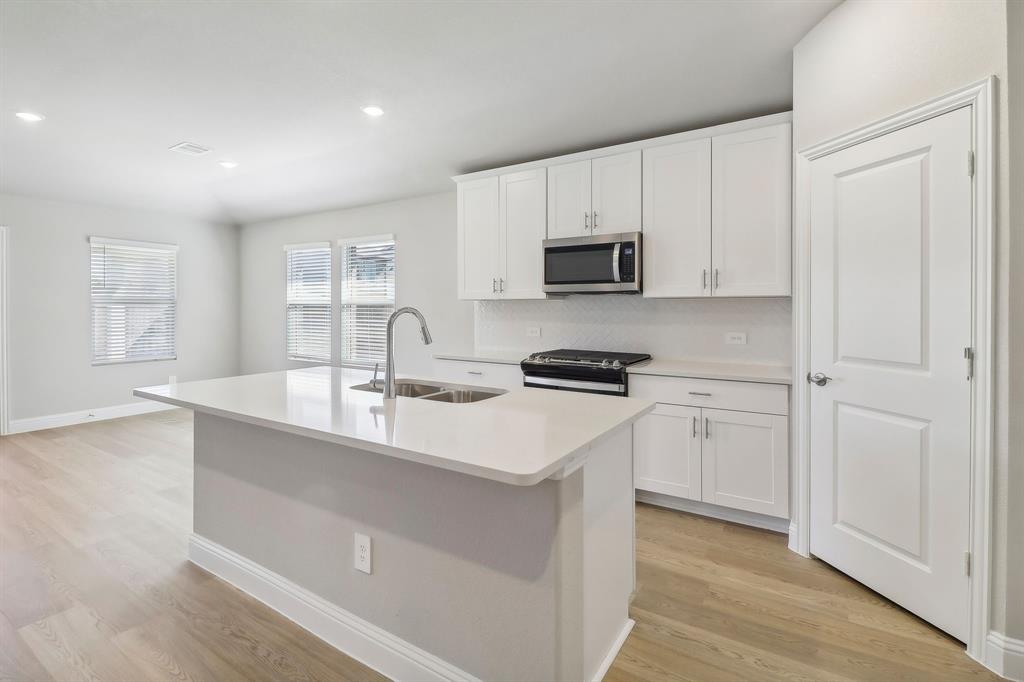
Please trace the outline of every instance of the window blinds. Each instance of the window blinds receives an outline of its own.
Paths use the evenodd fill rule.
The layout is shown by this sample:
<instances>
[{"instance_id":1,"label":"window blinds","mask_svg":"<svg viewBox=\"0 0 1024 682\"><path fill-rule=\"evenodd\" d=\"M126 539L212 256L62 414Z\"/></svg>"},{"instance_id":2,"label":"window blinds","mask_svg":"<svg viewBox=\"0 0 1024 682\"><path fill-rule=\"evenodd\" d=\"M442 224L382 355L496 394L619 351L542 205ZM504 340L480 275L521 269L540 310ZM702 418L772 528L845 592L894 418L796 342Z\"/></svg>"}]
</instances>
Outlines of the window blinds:
<instances>
[{"instance_id":1,"label":"window blinds","mask_svg":"<svg viewBox=\"0 0 1024 682\"><path fill-rule=\"evenodd\" d=\"M286 299L287 303L286 322L286 336L287 358L295 360L331 362L331 251L329 243L286 246Z\"/></svg>"},{"instance_id":2,"label":"window blinds","mask_svg":"<svg viewBox=\"0 0 1024 682\"><path fill-rule=\"evenodd\" d=\"M169 359L176 358L176 266L177 246L90 237L91 273L92 363L96 364Z\"/></svg>"},{"instance_id":3,"label":"window blinds","mask_svg":"<svg viewBox=\"0 0 1024 682\"><path fill-rule=\"evenodd\" d=\"M341 251L341 270L342 361L347 364L371 366L378 362L384 363L386 359L386 327L388 319L395 309L395 243L392 236L386 236L340 241Z\"/></svg>"}]
</instances>

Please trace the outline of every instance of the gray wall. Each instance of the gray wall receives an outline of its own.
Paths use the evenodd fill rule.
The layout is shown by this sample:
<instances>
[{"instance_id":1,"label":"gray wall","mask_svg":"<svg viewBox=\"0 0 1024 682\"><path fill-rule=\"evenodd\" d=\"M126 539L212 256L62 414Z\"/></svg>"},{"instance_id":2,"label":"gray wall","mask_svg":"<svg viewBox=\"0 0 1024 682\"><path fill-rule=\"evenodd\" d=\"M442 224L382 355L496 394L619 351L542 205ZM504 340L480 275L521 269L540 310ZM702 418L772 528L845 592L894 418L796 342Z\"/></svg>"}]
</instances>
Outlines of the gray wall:
<instances>
[{"instance_id":1,"label":"gray wall","mask_svg":"<svg viewBox=\"0 0 1024 682\"><path fill-rule=\"evenodd\" d=\"M398 304L418 307L427 319L434 341L433 346L423 347L415 321L403 318L396 327L396 363L399 374L430 373L433 367L433 352L469 352L473 345L473 303L457 300L456 258L456 205L454 191L363 207L319 213L242 226L240 236L241 272L241 372L250 373L305 366L310 363L287 361L285 347L285 244L336 240L341 238L392 233L396 240L396 294ZM340 317L335 309L334 347L340 337ZM334 248L334 267L337 274L338 250Z\"/></svg>"},{"instance_id":2,"label":"gray wall","mask_svg":"<svg viewBox=\"0 0 1024 682\"><path fill-rule=\"evenodd\" d=\"M1009 458L1010 299L1009 294L1010 253L1007 55L1007 0L934 0L930 2L879 2L848 0L830 13L794 48L794 144L796 151L995 74L999 81L997 96L996 264L995 501L995 562L993 574L992 625L996 630L1015 637L1023 637L1024 607L1016 597L1012 614L1007 613L1009 577L1014 576L1017 590L1024 565L1008 563L1007 544L1020 545L1021 507L1014 505L1010 521L1009 490L1024 490L1019 462L1011 472ZM1011 267L1024 268L1019 259ZM1016 630L1006 628L1012 621Z\"/></svg>"},{"instance_id":3,"label":"gray wall","mask_svg":"<svg viewBox=\"0 0 1024 682\"><path fill-rule=\"evenodd\" d=\"M153 212L0 194L0 225L8 226L8 298L9 418L14 420L78 411L133 402L129 389L139 386L166 383L170 374L182 381L238 374L238 228ZM177 360L91 366L90 289L90 260L89 235L179 244Z\"/></svg>"}]
</instances>

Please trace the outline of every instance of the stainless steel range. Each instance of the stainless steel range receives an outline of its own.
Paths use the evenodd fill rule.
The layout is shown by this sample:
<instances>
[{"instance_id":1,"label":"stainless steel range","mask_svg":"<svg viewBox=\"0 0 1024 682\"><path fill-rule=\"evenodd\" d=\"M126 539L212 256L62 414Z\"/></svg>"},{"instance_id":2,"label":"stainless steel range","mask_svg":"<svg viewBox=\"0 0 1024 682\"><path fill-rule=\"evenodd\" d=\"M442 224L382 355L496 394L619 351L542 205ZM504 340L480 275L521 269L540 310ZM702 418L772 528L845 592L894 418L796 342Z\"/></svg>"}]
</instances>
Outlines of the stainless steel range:
<instances>
[{"instance_id":1,"label":"stainless steel range","mask_svg":"<svg viewBox=\"0 0 1024 682\"><path fill-rule=\"evenodd\" d=\"M644 354L562 349L532 354L520 363L524 376L524 386L533 387L624 396L628 395L627 367L651 359L650 355Z\"/></svg>"}]
</instances>

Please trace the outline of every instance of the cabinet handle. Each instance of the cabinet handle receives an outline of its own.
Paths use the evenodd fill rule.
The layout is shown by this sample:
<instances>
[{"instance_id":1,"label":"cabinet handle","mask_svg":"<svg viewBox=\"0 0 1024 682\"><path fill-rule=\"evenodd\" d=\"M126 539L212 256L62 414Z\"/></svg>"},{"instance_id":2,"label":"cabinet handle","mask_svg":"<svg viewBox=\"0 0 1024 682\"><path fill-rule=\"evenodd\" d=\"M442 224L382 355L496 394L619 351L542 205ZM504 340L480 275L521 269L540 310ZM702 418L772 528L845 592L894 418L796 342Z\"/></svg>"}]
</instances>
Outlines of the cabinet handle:
<instances>
[{"instance_id":1,"label":"cabinet handle","mask_svg":"<svg viewBox=\"0 0 1024 682\"><path fill-rule=\"evenodd\" d=\"M719 269L715 267L714 274L714 288L717 289L720 287L719 276Z\"/></svg>"},{"instance_id":2,"label":"cabinet handle","mask_svg":"<svg viewBox=\"0 0 1024 682\"><path fill-rule=\"evenodd\" d=\"M704 422L705 420L705 439L710 439L710 437L709 418L705 417Z\"/></svg>"},{"instance_id":3,"label":"cabinet handle","mask_svg":"<svg viewBox=\"0 0 1024 682\"><path fill-rule=\"evenodd\" d=\"M692 437L695 438L697 437L697 419L696 417L692 417Z\"/></svg>"},{"instance_id":4,"label":"cabinet handle","mask_svg":"<svg viewBox=\"0 0 1024 682\"><path fill-rule=\"evenodd\" d=\"M707 270L706 268L702 270L702 290L708 289L707 288Z\"/></svg>"},{"instance_id":5,"label":"cabinet handle","mask_svg":"<svg viewBox=\"0 0 1024 682\"><path fill-rule=\"evenodd\" d=\"M593 215L593 229L596 229L598 226L598 212L594 210Z\"/></svg>"},{"instance_id":6,"label":"cabinet handle","mask_svg":"<svg viewBox=\"0 0 1024 682\"><path fill-rule=\"evenodd\" d=\"M584 226L585 230L589 230L590 228L589 216L589 212L584 212Z\"/></svg>"},{"instance_id":7,"label":"cabinet handle","mask_svg":"<svg viewBox=\"0 0 1024 682\"><path fill-rule=\"evenodd\" d=\"M480 371L468 370L467 372L468 374L482 376L484 372Z\"/></svg>"},{"instance_id":8,"label":"cabinet handle","mask_svg":"<svg viewBox=\"0 0 1024 682\"><path fill-rule=\"evenodd\" d=\"M707 392L702 392L688 391L689 395L705 397L711 397L712 394Z\"/></svg>"},{"instance_id":9,"label":"cabinet handle","mask_svg":"<svg viewBox=\"0 0 1024 682\"><path fill-rule=\"evenodd\" d=\"M492 278L492 293L497 293L497 282L496 278Z\"/></svg>"}]
</instances>

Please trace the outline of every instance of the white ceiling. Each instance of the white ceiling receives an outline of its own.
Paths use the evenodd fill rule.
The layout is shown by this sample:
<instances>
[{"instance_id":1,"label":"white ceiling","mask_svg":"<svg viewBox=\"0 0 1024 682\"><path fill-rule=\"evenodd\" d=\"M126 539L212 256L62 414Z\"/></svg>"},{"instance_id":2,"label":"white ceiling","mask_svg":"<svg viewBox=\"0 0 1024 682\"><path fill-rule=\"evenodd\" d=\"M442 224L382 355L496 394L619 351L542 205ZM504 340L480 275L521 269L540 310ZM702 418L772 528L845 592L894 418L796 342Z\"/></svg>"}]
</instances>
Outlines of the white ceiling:
<instances>
[{"instance_id":1,"label":"white ceiling","mask_svg":"<svg viewBox=\"0 0 1024 682\"><path fill-rule=\"evenodd\" d=\"M838 0L770 0L615 2L127 2L1 0L0 13L0 191L109 204L146 207L233 222L245 222L446 190L451 175L789 109L791 105L791 48ZM214 148L206 157L189 157L166 150L184 140ZM32 126L12 115L25 110L43 113L47 120ZM383 105L386 115L373 120L359 110L367 102ZM230 172L216 164L223 157L240 163Z\"/></svg>"}]
</instances>

